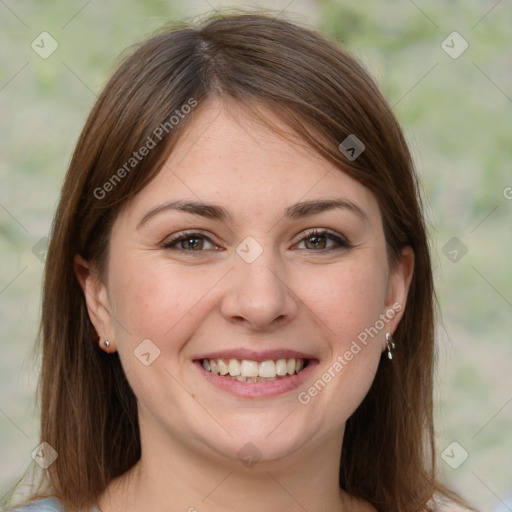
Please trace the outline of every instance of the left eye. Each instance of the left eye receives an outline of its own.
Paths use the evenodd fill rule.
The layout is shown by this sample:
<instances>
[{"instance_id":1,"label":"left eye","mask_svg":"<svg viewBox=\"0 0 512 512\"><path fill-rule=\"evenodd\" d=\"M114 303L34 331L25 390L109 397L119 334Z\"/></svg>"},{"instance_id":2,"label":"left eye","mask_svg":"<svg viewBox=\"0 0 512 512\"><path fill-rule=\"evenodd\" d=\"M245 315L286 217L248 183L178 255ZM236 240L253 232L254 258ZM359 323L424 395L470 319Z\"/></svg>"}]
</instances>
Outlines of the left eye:
<instances>
[{"instance_id":1,"label":"left eye","mask_svg":"<svg viewBox=\"0 0 512 512\"><path fill-rule=\"evenodd\" d=\"M314 251L318 251L342 248L349 248L350 244L342 237L326 230L314 230L307 233L306 234L299 243L300 244L304 242L306 249L313 249ZM327 247L328 241L334 242L334 245Z\"/></svg>"}]
</instances>

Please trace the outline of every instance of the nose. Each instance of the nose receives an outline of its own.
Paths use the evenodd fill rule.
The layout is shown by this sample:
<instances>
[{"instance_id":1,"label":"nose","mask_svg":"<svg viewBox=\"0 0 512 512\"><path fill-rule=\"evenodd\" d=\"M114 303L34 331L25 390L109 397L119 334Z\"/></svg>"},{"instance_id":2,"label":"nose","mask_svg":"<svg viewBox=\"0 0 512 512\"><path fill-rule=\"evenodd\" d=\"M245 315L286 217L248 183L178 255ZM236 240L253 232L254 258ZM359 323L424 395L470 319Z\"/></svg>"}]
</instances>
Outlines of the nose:
<instances>
[{"instance_id":1,"label":"nose","mask_svg":"<svg viewBox=\"0 0 512 512\"><path fill-rule=\"evenodd\" d=\"M269 331L287 324L296 317L298 310L298 303L290 283L286 282L286 274L284 269L270 249L266 248L256 260L250 263L237 256L234 267L230 274L226 290L221 303L221 313L228 322L240 325L255 331Z\"/></svg>"}]
</instances>

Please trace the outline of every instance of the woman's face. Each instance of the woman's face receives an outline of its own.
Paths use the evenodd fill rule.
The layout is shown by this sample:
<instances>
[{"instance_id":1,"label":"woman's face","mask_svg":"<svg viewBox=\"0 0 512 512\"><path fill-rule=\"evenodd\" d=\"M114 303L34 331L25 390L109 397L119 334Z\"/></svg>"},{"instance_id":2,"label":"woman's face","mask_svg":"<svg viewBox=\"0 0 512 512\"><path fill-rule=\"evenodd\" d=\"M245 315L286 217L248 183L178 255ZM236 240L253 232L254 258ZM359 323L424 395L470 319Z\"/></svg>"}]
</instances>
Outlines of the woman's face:
<instances>
[{"instance_id":1,"label":"woman's face","mask_svg":"<svg viewBox=\"0 0 512 512\"><path fill-rule=\"evenodd\" d=\"M363 400L373 380L386 345L385 334L395 330L403 310L413 264L411 250L405 250L397 267L389 269L381 217L376 199L369 190L306 147L297 137L293 144L254 120L242 107L233 104L227 109L217 102L202 105L159 174L129 204L116 219L111 236L107 280L104 284L91 273L85 283L89 312L99 335L118 351L124 370L138 400L142 440L157 439L210 458L268 460L303 454L340 443L345 422ZM265 114L294 136L270 111Z\"/></svg>"}]
</instances>

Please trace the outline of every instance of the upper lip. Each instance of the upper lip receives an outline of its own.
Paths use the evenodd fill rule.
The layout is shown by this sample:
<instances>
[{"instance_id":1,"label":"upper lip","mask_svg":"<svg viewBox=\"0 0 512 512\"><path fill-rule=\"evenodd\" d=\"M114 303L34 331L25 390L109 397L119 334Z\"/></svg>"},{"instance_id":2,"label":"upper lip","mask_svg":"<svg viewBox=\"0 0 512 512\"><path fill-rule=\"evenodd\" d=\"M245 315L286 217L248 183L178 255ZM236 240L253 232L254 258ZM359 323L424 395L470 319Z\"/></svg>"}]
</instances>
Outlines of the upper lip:
<instances>
[{"instance_id":1,"label":"upper lip","mask_svg":"<svg viewBox=\"0 0 512 512\"><path fill-rule=\"evenodd\" d=\"M222 359L227 360L231 359L244 360L251 360L261 362L268 360L287 359L295 358L298 359L314 359L314 357L295 350L285 349L276 349L260 351L238 348L240 349L229 349L202 354L193 358L194 360L213 359Z\"/></svg>"}]
</instances>

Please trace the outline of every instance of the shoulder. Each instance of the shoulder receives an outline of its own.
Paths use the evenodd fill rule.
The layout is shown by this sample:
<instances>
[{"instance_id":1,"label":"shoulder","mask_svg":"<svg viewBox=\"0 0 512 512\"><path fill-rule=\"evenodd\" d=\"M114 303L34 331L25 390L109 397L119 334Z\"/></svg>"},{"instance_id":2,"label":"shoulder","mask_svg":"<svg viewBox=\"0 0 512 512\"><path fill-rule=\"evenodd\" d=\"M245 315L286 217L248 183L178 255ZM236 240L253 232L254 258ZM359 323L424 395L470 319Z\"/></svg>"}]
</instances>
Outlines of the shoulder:
<instances>
[{"instance_id":1,"label":"shoulder","mask_svg":"<svg viewBox=\"0 0 512 512\"><path fill-rule=\"evenodd\" d=\"M29 503L19 507L12 510L12 512L64 512L59 502L54 498L44 498Z\"/></svg>"}]
</instances>

